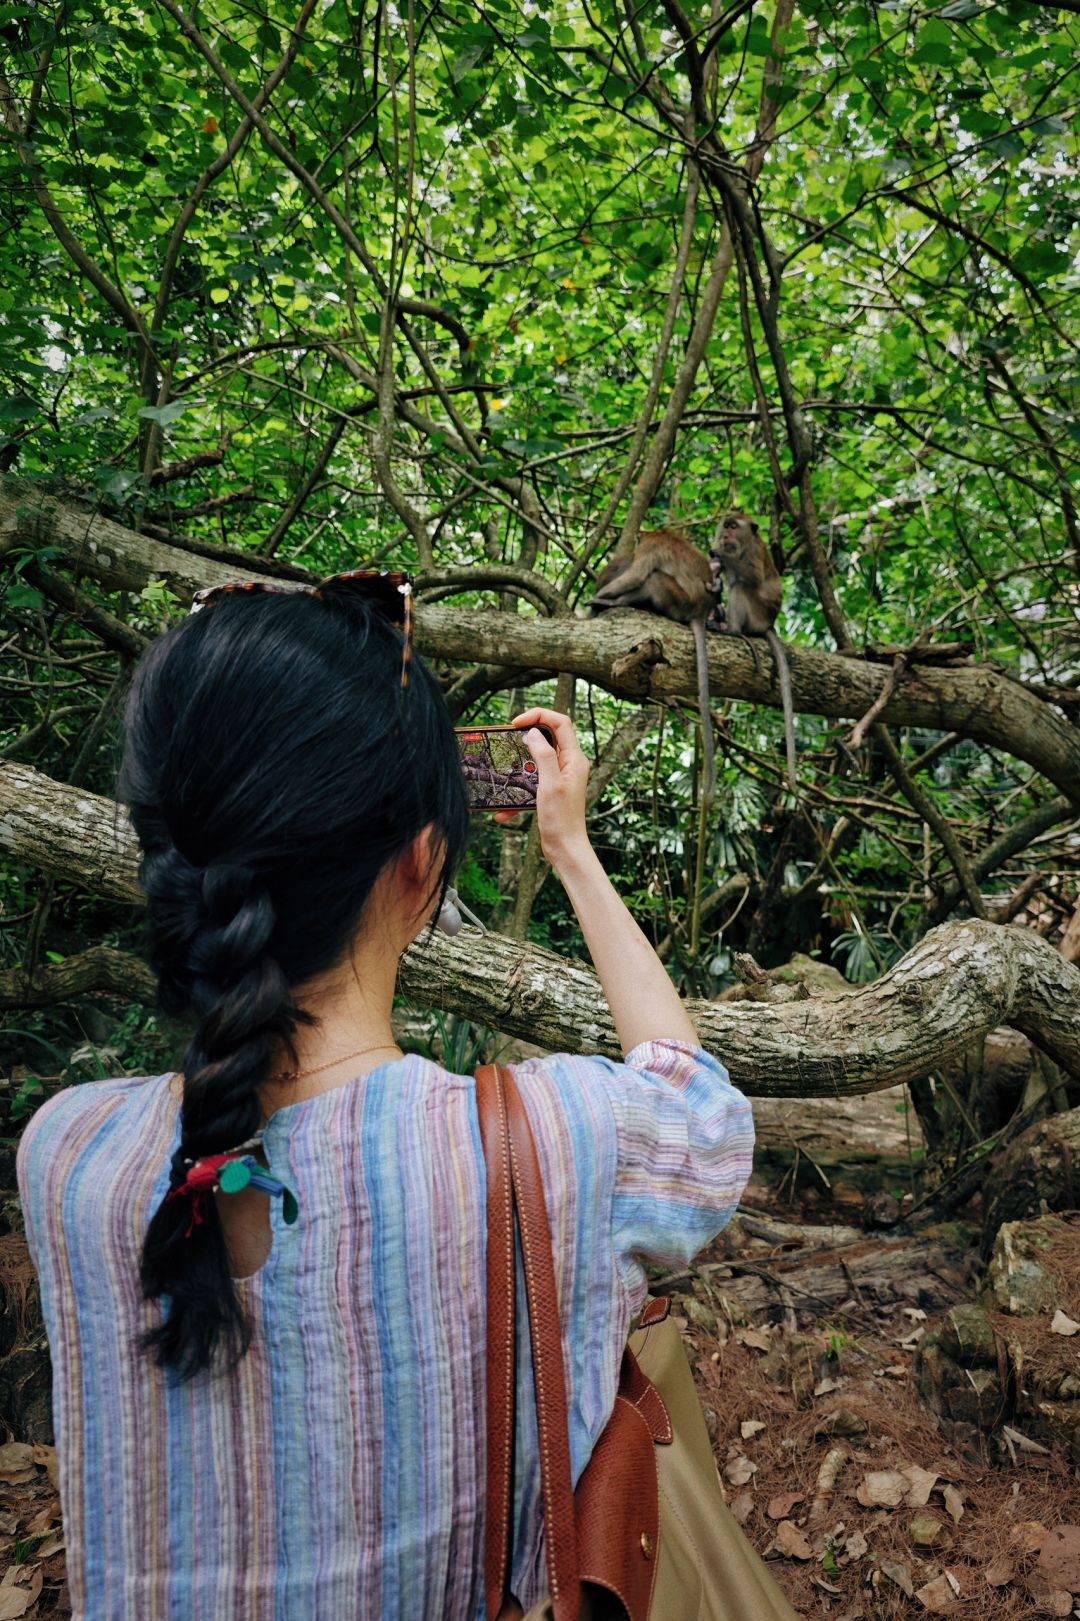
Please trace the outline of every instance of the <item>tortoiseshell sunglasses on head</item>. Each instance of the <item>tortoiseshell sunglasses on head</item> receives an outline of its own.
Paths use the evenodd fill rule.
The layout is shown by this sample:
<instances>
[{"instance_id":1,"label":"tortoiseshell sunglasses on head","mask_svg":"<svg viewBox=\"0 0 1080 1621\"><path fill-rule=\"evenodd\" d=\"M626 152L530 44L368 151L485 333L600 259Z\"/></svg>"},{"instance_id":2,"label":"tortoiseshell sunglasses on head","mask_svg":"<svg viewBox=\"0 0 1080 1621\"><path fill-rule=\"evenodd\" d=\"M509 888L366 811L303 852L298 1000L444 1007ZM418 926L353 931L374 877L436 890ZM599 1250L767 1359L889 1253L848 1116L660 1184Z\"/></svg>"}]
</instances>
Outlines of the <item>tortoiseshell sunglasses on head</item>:
<instances>
[{"instance_id":1,"label":"tortoiseshell sunglasses on head","mask_svg":"<svg viewBox=\"0 0 1080 1621\"><path fill-rule=\"evenodd\" d=\"M257 580L209 586L195 593L190 612L195 613L230 594L288 594L297 592L323 597L328 586L345 586L354 590L382 612L391 624L403 632L403 654L401 686L404 691L409 686L412 651L412 585L405 572L358 569L333 575L314 585L287 585Z\"/></svg>"}]
</instances>

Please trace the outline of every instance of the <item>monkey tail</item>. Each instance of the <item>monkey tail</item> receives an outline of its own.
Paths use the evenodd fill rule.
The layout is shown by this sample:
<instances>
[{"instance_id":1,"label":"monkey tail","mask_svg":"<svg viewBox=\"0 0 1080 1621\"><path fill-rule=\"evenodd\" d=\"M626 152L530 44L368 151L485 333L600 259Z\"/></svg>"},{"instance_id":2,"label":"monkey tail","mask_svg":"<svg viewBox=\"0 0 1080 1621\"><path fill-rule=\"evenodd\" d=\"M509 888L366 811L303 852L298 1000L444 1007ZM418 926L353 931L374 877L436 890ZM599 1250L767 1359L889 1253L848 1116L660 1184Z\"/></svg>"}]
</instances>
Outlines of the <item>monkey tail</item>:
<instances>
[{"instance_id":1,"label":"monkey tail","mask_svg":"<svg viewBox=\"0 0 1080 1621\"><path fill-rule=\"evenodd\" d=\"M794 729L792 692L788 662L784 645L771 626L766 632L766 637L777 668L784 718L788 782L793 791L797 788L796 773L796 751Z\"/></svg>"},{"instance_id":2,"label":"monkey tail","mask_svg":"<svg viewBox=\"0 0 1080 1621\"><path fill-rule=\"evenodd\" d=\"M711 714L707 640L705 626L705 612L692 618L691 625L694 635L698 682L698 698L703 740L704 776L702 795L707 810L714 798L716 783L714 741Z\"/></svg>"}]
</instances>

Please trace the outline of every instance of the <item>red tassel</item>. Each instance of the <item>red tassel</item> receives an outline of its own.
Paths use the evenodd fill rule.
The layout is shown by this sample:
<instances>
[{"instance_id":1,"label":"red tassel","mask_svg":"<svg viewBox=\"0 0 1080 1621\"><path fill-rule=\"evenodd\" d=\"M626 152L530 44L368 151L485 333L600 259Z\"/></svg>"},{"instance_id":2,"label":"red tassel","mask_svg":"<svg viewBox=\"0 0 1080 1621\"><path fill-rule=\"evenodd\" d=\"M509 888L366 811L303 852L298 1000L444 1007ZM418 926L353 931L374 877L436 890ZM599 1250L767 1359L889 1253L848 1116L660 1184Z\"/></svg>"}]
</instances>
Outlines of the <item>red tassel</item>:
<instances>
[{"instance_id":1,"label":"red tassel","mask_svg":"<svg viewBox=\"0 0 1080 1621\"><path fill-rule=\"evenodd\" d=\"M184 1237L191 1238L196 1226L204 1223L203 1201L206 1191L216 1187L221 1169L231 1159L243 1156L225 1153L206 1158L190 1168L184 1182L169 1192L166 1202L180 1196L192 1197L192 1217Z\"/></svg>"}]
</instances>

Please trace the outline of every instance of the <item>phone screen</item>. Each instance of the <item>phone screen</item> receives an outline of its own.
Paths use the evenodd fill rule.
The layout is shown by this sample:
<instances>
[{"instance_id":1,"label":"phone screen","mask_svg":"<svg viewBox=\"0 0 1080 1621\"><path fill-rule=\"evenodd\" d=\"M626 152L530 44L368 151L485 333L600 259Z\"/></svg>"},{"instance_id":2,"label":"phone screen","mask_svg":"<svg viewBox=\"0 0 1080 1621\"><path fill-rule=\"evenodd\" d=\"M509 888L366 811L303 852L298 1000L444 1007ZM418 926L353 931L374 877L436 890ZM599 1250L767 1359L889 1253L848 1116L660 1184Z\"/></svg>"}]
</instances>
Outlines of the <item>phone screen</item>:
<instances>
[{"instance_id":1,"label":"phone screen","mask_svg":"<svg viewBox=\"0 0 1080 1621\"><path fill-rule=\"evenodd\" d=\"M471 811L502 809L535 809L539 772L525 742L527 728L477 726L456 729L460 758ZM539 727L547 739L554 747L554 739L548 727Z\"/></svg>"}]
</instances>

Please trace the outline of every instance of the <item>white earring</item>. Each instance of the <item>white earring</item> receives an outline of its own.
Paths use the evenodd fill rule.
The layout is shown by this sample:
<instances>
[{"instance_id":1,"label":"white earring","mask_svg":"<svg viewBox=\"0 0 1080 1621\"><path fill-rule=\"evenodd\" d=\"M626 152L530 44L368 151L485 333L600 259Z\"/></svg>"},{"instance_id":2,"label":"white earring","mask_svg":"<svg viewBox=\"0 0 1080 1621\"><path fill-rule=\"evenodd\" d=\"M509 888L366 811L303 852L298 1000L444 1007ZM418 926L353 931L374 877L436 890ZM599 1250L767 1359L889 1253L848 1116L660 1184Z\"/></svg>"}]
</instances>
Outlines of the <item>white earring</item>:
<instances>
[{"instance_id":1,"label":"white earring","mask_svg":"<svg viewBox=\"0 0 1080 1621\"><path fill-rule=\"evenodd\" d=\"M456 891L448 886L443 904L435 921L440 931L452 937L457 935L463 927L463 914L483 933L487 932L482 922L461 900Z\"/></svg>"},{"instance_id":2,"label":"white earring","mask_svg":"<svg viewBox=\"0 0 1080 1621\"><path fill-rule=\"evenodd\" d=\"M448 891L436 920L436 926L444 933L452 937L457 935L462 927L463 919L460 911L451 898L453 891Z\"/></svg>"}]
</instances>

